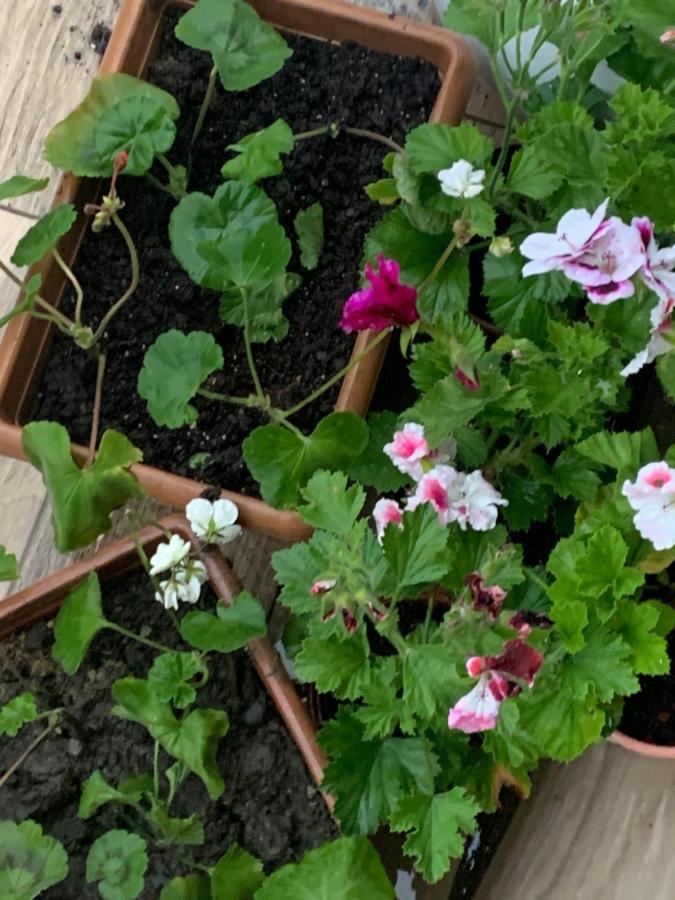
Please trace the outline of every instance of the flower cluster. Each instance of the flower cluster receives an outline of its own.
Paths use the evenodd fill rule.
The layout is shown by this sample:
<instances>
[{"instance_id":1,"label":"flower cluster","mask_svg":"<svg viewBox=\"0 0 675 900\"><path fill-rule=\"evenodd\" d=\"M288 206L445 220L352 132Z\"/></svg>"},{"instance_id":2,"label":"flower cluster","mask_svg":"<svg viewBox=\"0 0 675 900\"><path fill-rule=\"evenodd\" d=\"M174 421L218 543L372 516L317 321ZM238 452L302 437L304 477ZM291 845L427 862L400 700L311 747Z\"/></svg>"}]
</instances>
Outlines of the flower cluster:
<instances>
[{"instance_id":1,"label":"flower cluster","mask_svg":"<svg viewBox=\"0 0 675 900\"><path fill-rule=\"evenodd\" d=\"M160 543L150 561L150 576L157 576L166 572L169 576L159 582L159 588L155 595L155 599L163 604L166 609L178 609L179 602L193 604L197 602L201 592L201 588L207 577L206 569L202 561L191 559L191 544L174 533L167 543Z\"/></svg>"},{"instance_id":2,"label":"flower cluster","mask_svg":"<svg viewBox=\"0 0 675 900\"><path fill-rule=\"evenodd\" d=\"M415 288L400 281L400 264L392 259L385 259L383 255L378 255L378 271L366 264L364 275L370 286L352 294L344 305L340 326L346 332L370 330L379 331L393 327L405 327L414 324L419 318L417 307L417 292Z\"/></svg>"},{"instance_id":3,"label":"flower cluster","mask_svg":"<svg viewBox=\"0 0 675 900\"><path fill-rule=\"evenodd\" d=\"M664 461L644 465L639 471L635 482L625 481L621 490L635 512L634 525L642 537L652 542L655 549L660 551L675 548L675 470Z\"/></svg>"}]
</instances>

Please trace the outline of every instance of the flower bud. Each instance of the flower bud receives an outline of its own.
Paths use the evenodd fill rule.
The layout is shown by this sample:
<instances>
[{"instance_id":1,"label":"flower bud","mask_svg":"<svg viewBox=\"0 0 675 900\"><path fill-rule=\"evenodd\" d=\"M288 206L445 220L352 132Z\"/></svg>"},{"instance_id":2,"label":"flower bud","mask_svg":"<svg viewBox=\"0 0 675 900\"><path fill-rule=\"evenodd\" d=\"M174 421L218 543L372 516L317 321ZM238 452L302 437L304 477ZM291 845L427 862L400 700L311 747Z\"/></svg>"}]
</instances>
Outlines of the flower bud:
<instances>
[{"instance_id":1,"label":"flower bud","mask_svg":"<svg viewBox=\"0 0 675 900\"><path fill-rule=\"evenodd\" d=\"M494 237L489 246L489 253L496 257L500 258L509 254L513 251L514 248L510 238L505 235L503 236L498 236Z\"/></svg>"},{"instance_id":2,"label":"flower bud","mask_svg":"<svg viewBox=\"0 0 675 900\"><path fill-rule=\"evenodd\" d=\"M675 43L675 27L667 30L661 34L659 39L662 44Z\"/></svg>"},{"instance_id":3,"label":"flower bud","mask_svg":"<svg viewBox=\"0 0 675 900\"><path fill-rule=\"evenodd\" d=\"M453 224L453 232L457 240L457 246L462 247L469 243L472 237L472 232L471 223L465 219L457 219Z\"/></svg>"}]
</instances>

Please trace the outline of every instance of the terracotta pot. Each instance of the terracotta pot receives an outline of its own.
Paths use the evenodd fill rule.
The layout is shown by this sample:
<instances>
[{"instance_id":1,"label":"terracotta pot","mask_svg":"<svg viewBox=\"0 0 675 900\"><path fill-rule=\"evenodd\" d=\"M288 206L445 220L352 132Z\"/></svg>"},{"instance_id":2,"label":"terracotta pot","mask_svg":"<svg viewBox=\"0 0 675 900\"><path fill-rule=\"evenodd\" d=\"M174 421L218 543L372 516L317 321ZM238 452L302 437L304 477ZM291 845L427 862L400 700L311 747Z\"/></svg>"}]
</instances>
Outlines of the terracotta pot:
<instances>
[{"instance_id":1,"label":"terracotta pot","mask_svg":"<svg viewBox=\"0 0 675 900\"><path fill-rule=\"evenodd\" d=\"M11 596L0 603L0 640L37 621L54 615L70 592L93 571L97 572L102 582L110 581L142 567L134 542L129 537L106 546L88 559L76 563L45 579ZM321 783L327 759L316 740L316 730L293 684L276 652L267 637L250 640L247 649L251 660L267 691L272 699L317 785ZM242 589L235 576L219 552L207 549L198 553L206 567L210 584L222 603L229 604ZM198 551L200 547L185 519L176 514L161 519L160 526L189 540ZM164 537L164 532L155 526L141 530L139 539L147 554L151 554ZM333 809L332 797L324 795L328 808Z\"/></svg>"},{"instance_id":2,"label":"terracotta pot","mask_svg":"<svg viewBox=\"0 0 675 900\"><path fill-rule=\"evenodd\" d=\"M447 30L331 0L251 0L262 17L280 29L333 41L354 41L375 50L420 57L438 67L443 83L430 118L434 122L460 123L468 101L473 79L473 55L463 40ZM0 349L0 453L24 460L20 433L50 347L52 325L21 315L9 322ZM101 73L125 72L142 78L156 51L162 15L167 7L190 8L192 0L125 0L101 66ZM238 504L242 524L249 529L290 541L304 539L310 530L295 512L277 510L260 500L224 490L221 495ZM335 409L366 414L387 348L383 341L346 376ZM159 501L180 508L208 485L146 465L137 465L131 470L147 491ZM87 202L95 202L100 193L98 182L66 175L60 180L54 203L73 202L79 211ZM29 275L39 272L43 280L43 296L57 306L66 286L66 279L52 257L32 269ZM59 244L60 254L72 266L89 222L81 215L73 229ZM356 340L353 355L363 352L375 335L363 332ZM85 447L73 445L73 457L81 464L86 457Z\"/></svg>"},{"instance_id":3,"label":"terracotta pot","mask_svg":"<svg viewBox=\"0 0 675 900\"><path fill-rule=\"evenodd\" d=\"M628 736L617 730L609 736L608 741L640 755L657 759L675 760L675 746L660 745L648 743Z\"/></svg>"}]
</instances>

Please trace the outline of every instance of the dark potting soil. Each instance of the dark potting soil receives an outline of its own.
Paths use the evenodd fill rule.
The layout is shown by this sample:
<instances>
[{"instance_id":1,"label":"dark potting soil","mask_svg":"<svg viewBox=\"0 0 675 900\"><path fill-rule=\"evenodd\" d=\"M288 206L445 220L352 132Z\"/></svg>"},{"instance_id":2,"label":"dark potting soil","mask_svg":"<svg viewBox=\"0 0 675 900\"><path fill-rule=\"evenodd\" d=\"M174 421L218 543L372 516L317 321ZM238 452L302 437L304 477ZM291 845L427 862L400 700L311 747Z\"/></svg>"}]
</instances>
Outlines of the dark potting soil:
<instances>
[{"instance_id":1,"label":"dark potting soil","mask_svg":"<svg viewBox=\"0 0 675 900\"><path fill-rule=\"evenodd\" d=\"M85 821L76 815L83 781L98 768L112 784L129 775L152 772L153 743L143 726L112 717L111 684L129 674L144 678L156 654L138 643L107 631L95 639L77 675L69 678L50 656L53 634L50 624L41 623L0 644L0 706L26 689L34 692L40 710L64 706L67 711L59 730L37 747L0 791L0 819L34 819L65 846L70 858L68 879L41 895L54 900L84 900L99 897L96 885L87 885L84 873L86 856L95 838L112 828L134 829L135 822L108 805ZM210 658L210 681L200 690L198 704L227 710L231 729L221 741L217 760L227 788L219 801L211 802L201 781L190 774L179 790L171 808L172 816L201 815L206 835L205 846L158 849L149 844L150 863L142 898L156 898L162 885L191 868L179 856L212 865L234 841L262 859L268 872L338 835L323 800L245 652ZM128 628L148 627L151 638L171 646L178 645L175 630L162 606L155 601L145 575L135 574L103 587L104 611L109 618ZM26 726L16 738L0 737L0 774L6 770L46 725L43 721ZM205 588L199 607L211 610L216 599ZM161 752L162 767L172 761Z\"/></svg>"},{"instance_id":2,"label":"dark potting soil","mask_svg":"<svg viewBox=\"0 0 675 900\"><path fill-rule=\"evenodd\" d=\"M675 631L668 637L668 650L671 663L671 674L659 676L639 676L641 688L638 693L627 698L625 702L619 730L632 737L653 744L667 746L675 746Z\"/></svg>"},{"instance_id":3,"label":"dark potting soil","mask_svg":"<svg viewBox=\"0 0 675 900\"><path fill-rule=\"evenodd\" d=\"M116 427L142 449L147 463L251 494L258 491L241 459L241 442L252 429L265 421L258 412L198 399L199 421L192 427L170 430L155 426L135 388L146 350L161 333L171 328L211 331L225 351L224 373L211 378L208 387L239 396L253 391L240 331L222 324L218 316L218 295L195 286L170 253L167 230L174 201L142 179L122 178L118 189L126 204L122 216L140 251L141 283L136 294L108 330L105 341L108 358L102 409L102 427ZM319 200L324 208L326 246L314 273L301 270L296 248L288 270L302 273L302 286L284 304L291 330L283 344L256 345L254 350L263 385L280 408L292 406L347 362L354 340L337 328L343 303L358 286L363 238L383 212L365 195L364 185L381 177L386 148L377 142L343 135L302 141L284 161L284 173L261 184L275 202L287 234L292 237L296 212ZM212 194L221 182L220 167L229 156L224 146L283 117L297 133L334 121L377 131L401 143L409 130L427 119L441 83L434 67L420 60L383 55L352 44L336 45L307 38L287 36L294 53L277 75L245 93L225 93L220 85L195 153L190 188ZM67 338L57 333L30 418L60 420L77 442L88 442L95 380L95 364ZM178 137L169 157L175 165L187 160L189 139L204 94L211 65L210 57L180 44L172 34L178 14L168 14L158 57L151 67L148 79L174 94L182 110ZM102 235L87 234L75 271L85 290L85 321L96 323L129 283L130 263L120 236L111 227ZM300 427L310 428L331 410L337 395L337 388L293 419ZM206 454L198 464L189 462L195 454ZM155 176L167 180L164 171L156 165Z\"/></svg>"}]
</instances>

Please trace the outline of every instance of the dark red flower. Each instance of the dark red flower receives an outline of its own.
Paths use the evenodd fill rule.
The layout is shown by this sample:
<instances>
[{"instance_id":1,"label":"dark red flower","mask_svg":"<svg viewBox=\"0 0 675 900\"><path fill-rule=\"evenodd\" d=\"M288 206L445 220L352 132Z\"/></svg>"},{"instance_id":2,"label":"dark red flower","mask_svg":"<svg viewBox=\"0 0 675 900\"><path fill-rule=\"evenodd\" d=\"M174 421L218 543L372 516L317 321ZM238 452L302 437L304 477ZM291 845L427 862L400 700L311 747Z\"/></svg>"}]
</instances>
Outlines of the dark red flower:
<instances>
[{"instance_id":1,"label":"dark red flower","mask_svg":"<svg viewBox=\"0 0 675 900\"><path fill-rule=\"evenodd\" d=\"M553 625L552 620L545 614L532 611L518 611L509 621L509 626L519 631L520 637L527 637L531 632L533 628L550 629Z\"/></svg>"},{"instance_id":2,"label":"dark red flower","mask_svg":"<svg viewBox=\"0 0 675 900\"><path fill-rule=\"evenodd\" d=\"M416 288L399 282L400 267L398 262L378 255L378 272L368 264L365 268L365 278L370 282L370 286L352 294L344 306L340 326L345 332L371 330L379 331L392 327L403 327L411 325L419 319L416 305L417 293Z\"/></svg>"},{"instance_id":3,"label":"dark red flower","mask_svg":"<svg viewBox=\"0 0 675 900\"><path fill-rule=\"evenodd\" d=\"M506 592L498 585L487 587L480 573L474 572L466 577L465 583L469 588L472 598L472 609L479 611L485 611L491 619L496 619L501 609L502 604L506 596Z\"/></svg>"}]
</instances>

